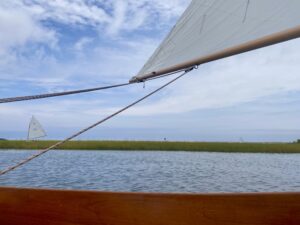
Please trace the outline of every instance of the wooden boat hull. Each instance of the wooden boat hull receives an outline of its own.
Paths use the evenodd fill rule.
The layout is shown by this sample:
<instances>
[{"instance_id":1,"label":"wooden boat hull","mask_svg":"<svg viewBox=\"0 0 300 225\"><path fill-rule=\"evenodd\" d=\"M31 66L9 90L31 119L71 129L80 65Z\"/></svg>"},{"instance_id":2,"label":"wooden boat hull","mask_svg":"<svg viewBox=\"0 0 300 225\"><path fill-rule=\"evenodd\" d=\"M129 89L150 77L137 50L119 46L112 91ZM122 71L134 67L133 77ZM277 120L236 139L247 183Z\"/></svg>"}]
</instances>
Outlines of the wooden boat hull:
<instances>
[{"instance_id":1,"label":"wooden boat hull","mask_svg":"<svg viewBox=\"0 0 300 225\"><path fill-rule=\"evenodd\" d=\"M270 224L279 225L283 224L296 225L300 225L300 193L249 194L157 194L135 193L115 193L90 191L48 190L25 189L9 188L0 188L0 225L101 225L190 225L194 224L217 225L228 225L247 224L255 225Z\"/></svg>"}]
</instances>

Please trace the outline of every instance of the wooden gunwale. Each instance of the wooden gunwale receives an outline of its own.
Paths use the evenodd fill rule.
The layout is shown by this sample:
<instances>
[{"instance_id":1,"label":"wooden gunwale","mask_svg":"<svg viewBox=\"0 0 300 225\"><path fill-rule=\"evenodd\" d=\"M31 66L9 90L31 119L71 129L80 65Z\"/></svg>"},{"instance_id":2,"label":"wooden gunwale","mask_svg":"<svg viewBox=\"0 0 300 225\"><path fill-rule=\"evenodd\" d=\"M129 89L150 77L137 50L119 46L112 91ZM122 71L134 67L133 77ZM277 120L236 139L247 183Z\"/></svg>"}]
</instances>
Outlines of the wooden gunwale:
<instances>
[{"instance_id":1,"label":"wooden gunwale","mask_svg":"<svg viewBox=\"0 0 300 225\"><path fill-rule=\"evenodd\" d=\"M258 225L268 224L277 225L285 224L294 225L300 225L300 193L263 193L241 194L172 194L150 193L120 193L89 191L53 190L26 189L3 187L0 190L0 225L7 225L74 225L180 225L190 225L194 224L217 225L235 225L239 224Z\"/></svg>"}]
</instances>

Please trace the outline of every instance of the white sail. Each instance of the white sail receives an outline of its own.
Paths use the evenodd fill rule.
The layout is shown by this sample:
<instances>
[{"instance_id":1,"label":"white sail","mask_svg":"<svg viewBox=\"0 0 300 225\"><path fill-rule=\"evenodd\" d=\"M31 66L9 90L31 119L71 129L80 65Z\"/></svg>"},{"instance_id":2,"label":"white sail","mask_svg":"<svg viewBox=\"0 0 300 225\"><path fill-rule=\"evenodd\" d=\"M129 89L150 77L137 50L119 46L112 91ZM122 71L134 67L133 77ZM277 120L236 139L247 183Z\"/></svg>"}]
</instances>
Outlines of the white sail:
<instances>
[{"instance_id":1,"label":"white sail","mask_svg":"<svg viewBox=\"0 0 300 225\"><path fill-rule=\"evenodd\" d=\"M31 140L43 137L47 136L46 135L46 133L41 125L37 119L33 116L32 117L29 125L28 134L28 140Z\"/></svg>"},{"instance_id":2,"label":"white sail","mask_svg":"<svg viewBox=\"0 0 300 225\"><path fill-rule=\"evenodd\" d=\"M193 0L190 5L179 20L170 33L154 53L136 77L140 80L144 79L147 75L152 74L153 76L165 73L177 71L184 68L185 65L201 64L210 61L262 47L299 37L300 35L300 0ZM239 50L233 49L240 46Z\"/></svg>"}]
</instances>

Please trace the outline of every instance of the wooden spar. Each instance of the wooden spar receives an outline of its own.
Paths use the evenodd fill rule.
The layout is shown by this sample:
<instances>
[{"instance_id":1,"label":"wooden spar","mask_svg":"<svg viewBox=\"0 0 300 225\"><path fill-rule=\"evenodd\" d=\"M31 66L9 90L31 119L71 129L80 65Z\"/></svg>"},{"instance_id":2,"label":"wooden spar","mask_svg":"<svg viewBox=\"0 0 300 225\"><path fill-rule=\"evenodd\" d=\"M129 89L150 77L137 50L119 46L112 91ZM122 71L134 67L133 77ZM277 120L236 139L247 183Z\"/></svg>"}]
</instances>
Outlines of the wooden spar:
<instances>
[{"instance_id":1,"label":"wooden spar","mask_svg":"<svg viewBox=\"0 0 300 225\"><path fill-rule=\"evenodd\" d=\"M77 225L188 225L202 224L207 225L235 225L239 224L264 225L281 225L285 224L293 225L300 224L300 193L281 193L259 194L156 194L134 193L111 193L87 191L68 191L23 189L11 188L0 188L0 224L7 225Z\"/></svg>"},{"instance_id":2,"label":"wooden spar","mask_svg":"<svg viewBox=\"0 0 300 225\"><path fill-rule=\"evenodd\" d=\"M150 78L152 78L175 72L184 70L188 68L224 58L243 53L253 50L265 47L283 42L294 39L300 37L300 26L280 32L270 35L263 37L259 39L242 44L234 47L228 48L219 52L206 56L202 57L189 61L164 69L158 71L154 71L148 74L133 77L129 82L132 83L138 82L142 82Z\"/></svg>"}]
</instances>

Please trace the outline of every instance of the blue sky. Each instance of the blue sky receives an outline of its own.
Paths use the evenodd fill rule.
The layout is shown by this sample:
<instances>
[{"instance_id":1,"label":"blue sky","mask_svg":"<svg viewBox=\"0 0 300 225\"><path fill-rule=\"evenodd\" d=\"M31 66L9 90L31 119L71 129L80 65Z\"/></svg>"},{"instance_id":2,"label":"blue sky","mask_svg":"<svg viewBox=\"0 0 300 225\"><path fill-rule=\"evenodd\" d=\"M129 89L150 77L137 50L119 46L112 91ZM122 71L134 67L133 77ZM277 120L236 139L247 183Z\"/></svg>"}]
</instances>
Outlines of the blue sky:
<instances>
[{"instance_id":1,"label":"blue sky","mask_svg":"<svg viewBox=\"0 0 300 225\"><path fill-rule=\"evenodd\" d=\"M0 97L6 97L93 87L124 82L136 74L174 24L188 4L189 0L116 0L112 1L94 0L62 0L58 1L34 0L0 1ZM229 141L239 141L241 138L246 141L292 141L300 137L300 64L300 39L204 65L165 90L115 119L84 135L79 139L109 139L160 140L165 137L170 140ZM36 116L48 133L48 139L63 138L84 127L88 126L129 103L146 94L171 78L146 83L146 88L139 84L128 87L94 93L44 100L0 105L0 137L21 139L26 137L27 126L32 115Z\"/></svg>"}]
</instances>

